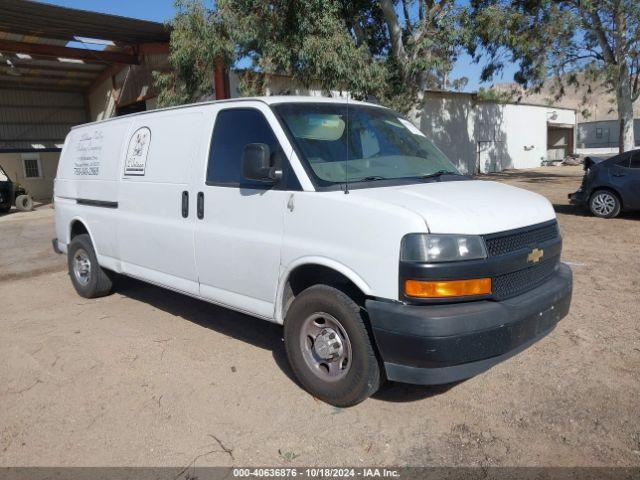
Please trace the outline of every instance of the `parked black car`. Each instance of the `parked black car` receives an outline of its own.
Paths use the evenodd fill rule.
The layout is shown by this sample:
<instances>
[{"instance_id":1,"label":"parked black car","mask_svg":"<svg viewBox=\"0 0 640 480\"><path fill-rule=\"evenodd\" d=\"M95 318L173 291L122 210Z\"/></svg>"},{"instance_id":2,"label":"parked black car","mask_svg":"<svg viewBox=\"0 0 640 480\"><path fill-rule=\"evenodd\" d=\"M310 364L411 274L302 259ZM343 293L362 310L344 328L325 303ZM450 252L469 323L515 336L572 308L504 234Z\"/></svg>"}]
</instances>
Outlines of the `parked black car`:
<instances>
[{"instance_id":1,"label":"parked black car","mask_svg":"<svg viewBox=\"0 0 640 480\"><path fill-rule=\"evenodd\" d=\"M18 196L26 194L26 190L18 185L13 183L0 164L0 213L8 212Z\"/></svg>"},{"instance_id":2,"label":"parked black car","mask_svg":"<svg viewBox=\"0 0 640 480\"><path fill-rule=\"evenodd\" d=\"M568 196L571 204L588 206L591 212L596 216L604 218L612 218L617 216L621 210L640 210L640 149L634 150L603 160L598 158L586 159L584 165L585 172L581 186L578 190Z\"/></svg>"}]
</instances>

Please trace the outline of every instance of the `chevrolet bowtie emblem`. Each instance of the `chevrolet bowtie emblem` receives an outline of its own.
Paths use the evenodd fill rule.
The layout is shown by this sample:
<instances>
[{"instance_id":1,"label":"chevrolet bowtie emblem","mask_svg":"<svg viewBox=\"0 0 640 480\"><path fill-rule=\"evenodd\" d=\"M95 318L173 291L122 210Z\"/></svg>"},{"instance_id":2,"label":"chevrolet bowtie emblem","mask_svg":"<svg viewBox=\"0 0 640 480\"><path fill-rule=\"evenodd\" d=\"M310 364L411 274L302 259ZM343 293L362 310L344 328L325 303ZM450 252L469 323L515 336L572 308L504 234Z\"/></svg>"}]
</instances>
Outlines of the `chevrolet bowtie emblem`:
<instances>
[{"instance_id":1,"label":"chevrolet bowtie emblem","mask_svg":"<svg viewBox=\"0 0 640 480\"><path fill-rule=\"evenodd\" d=\"M540 261L544 254L544 251L540 249L536 248L529 253L527 260L529 262L536 263Z\"/></svg>"}]
</instances>

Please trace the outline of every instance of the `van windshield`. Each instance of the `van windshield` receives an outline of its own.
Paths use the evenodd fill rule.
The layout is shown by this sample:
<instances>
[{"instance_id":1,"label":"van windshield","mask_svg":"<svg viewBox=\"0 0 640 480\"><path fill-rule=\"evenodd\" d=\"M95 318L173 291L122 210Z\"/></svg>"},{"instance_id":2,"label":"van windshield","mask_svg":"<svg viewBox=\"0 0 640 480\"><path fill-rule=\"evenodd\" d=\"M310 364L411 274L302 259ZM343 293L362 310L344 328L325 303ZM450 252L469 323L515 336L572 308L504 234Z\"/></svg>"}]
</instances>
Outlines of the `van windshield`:
<instances>
[{"instance_id":1,"label":"van windshield","mask_svg":"<svg viewBox=\"0 0 640 480\"><path fill-rule=\"evenodd\" d=\"M310 168L317 183L321 186L349 183L368 182L383 180L411 179L418 181L447 174L460 175L453 163L411 123L390 110L370 106L322 103L288 103L273 106L283 122L302 159Z\"/></svg>"}]
</instances>

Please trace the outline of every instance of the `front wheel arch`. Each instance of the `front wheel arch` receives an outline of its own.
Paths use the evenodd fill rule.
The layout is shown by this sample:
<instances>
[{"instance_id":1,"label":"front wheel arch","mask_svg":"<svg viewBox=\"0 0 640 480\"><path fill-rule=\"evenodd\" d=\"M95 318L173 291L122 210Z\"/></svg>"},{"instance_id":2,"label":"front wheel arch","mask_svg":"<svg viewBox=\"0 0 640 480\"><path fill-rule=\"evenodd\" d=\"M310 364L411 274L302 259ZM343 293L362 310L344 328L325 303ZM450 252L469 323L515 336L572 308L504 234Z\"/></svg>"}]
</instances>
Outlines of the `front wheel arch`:
<instances>
[{"instance_id":1,"label":"front wheel arch","mask_svg":"<svg viewBox=\"0 0 640 480\"><path fill-rule=\"evenodd\" d=\"M341 291L351 298L359 305L363 307L367 296L364 290L350 278L346 275L333 268L321 264L313 263L306 263L297 266L290 271L284 279L282 288L277 305L276 320L283 324L289 307L295 298L307 288L317 285L324 285L329 286Z\"/></svg>"}]
</instances>

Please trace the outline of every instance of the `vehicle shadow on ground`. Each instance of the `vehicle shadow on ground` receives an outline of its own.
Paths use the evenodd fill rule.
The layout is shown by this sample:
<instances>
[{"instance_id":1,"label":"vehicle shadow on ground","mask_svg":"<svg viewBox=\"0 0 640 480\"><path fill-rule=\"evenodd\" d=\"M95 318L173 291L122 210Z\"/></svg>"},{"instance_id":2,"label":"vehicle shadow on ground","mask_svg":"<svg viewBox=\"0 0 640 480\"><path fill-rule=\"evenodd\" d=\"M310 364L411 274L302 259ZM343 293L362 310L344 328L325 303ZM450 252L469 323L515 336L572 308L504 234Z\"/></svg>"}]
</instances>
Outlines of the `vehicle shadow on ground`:
<instances>
[{"instance_id":1,"label":"vehicle shadow on ground","mask_svg":"<svg viewBox=\"0 0 640 480\"><path fill-rule=\"evenodd\" d=\"M115 285L115 293L147 304L175 316L222 334L272 352L275 363L290 380L299 385L288 363L283 340L283 331L281 326L200 300L128 277L119 277ZM457 384L428 387L388 382L373 397L377 399L390 402L412 402L444 393Z\"/></svg>"},{"instance_id":2,"label":"vehicle shadow on ground","mask_svg":"<svg viewBox=\"0 0 640 480\"><path fill-rule=\"evenodd\" d=\"M15 207L13 207L8 211L4 211L0 212L0 218L9 216L15 214L19 212Z\"/></svg>"},{"instance_id":3,"label":"vehicle shadow on ground","mask_svg":"<svg viewBox=\"0 0 640 480\"><path fill-rule=\"evenodd\" d=\"M442 385L424 386L426 385L415 385L393 382L386 382L377 393L373 395L373 398L389 402L400 403L406 403L425 399L438 396L447 392L463 381Z\"/></svg>"},{"instance_id":4,"label":"vehicle shadow on ground","mask_svg":"<svg viewBox=\"0 0 640 480\"><path fill-rule=\"evenodd\" d=\"M4 212L0 212L0 218L9 216L20 213L26 213L40 209L49 206L52 202L44 202L34 201L32 210L24 211L19 210L14 206L11 207L9 211Z\"/></svg>"},{"instance_id":5,"label":"vehicle shadow on ground","mask_svg":"<svg viewBox=\"0 0 640 480\"><path fill-rule=\"evenodd\" d=\"M283 333L280 325L214 305L202 300L197 299L134 279L127 277L119 277L115 285L115 293L147 304L175 316L230 337L250 344L259 348L272 351L273 357L277 365L291 380L296 381L288 364L282 337Z\"/></svg>"},{"instance_id":6,"label":"vehicle shadow on ground","mask_svg":"<svg viewBox=\"0 0 640 480\"><path fill-rule=\"evenodd\" d=\"M586 208L581 206L566 204L553 204L553 207L556 213L561 214L578 216L583 217L592 216Z\"/></svg>"}]
</instances>

